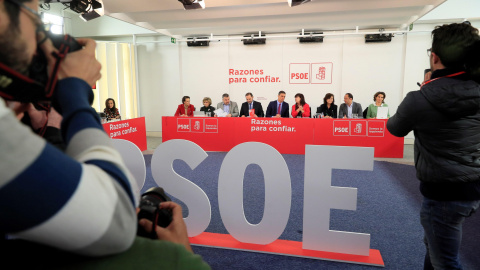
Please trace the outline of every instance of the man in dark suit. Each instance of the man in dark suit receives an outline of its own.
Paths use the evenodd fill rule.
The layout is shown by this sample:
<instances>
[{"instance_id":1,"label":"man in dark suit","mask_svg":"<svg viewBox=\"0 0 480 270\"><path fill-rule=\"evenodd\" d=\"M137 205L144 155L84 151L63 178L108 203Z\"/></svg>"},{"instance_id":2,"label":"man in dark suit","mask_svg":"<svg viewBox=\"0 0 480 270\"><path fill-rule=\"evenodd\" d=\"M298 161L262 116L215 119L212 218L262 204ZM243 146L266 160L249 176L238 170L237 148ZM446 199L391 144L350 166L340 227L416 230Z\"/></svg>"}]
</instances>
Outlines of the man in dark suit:
<instances>
[{"instance_id":1,"label":"man in dark suit","mask_svg":"<svg viewBox=\"0 0 480 270\"><path fill-rule=\"evenodd\" d=\"M240 114L241 117L251 117L249 116L258 117L264 117L264 112L261 103L253 100L253 94L249 92L245 95L246 99L246 102L242 103ZM250 110L255 110L253 111L252 111L252 115L250 115Z\"/></svg>"},{"instance_id":2,"label":"man in dark suit","mask_svg":"<svg viewBox=\"0 0 480 270\"><path fill-rule=\"evenodd\" d=\"M266 113L266 117L272 117L281 118L279 117L289 118L289 104L285 102L284 101L286 94L284 91L279 91L278 95L278 99L275 101L270 102L267 108Z\"/></svg>"},{"instance_id":3,"label":"man in dark suit","mask_svg":"<svg viewBox=\"0 0 480 270\"><path fill-rule=\"evenodd\" d=\"M356 114L358 118L363 118L363 113L362 109L361 104L354 102L353 101L353 96L351 93L347 93L344 97L344 103L340 105L338 118L354 118L353 116Z\"/></svg>"}]
</instances>

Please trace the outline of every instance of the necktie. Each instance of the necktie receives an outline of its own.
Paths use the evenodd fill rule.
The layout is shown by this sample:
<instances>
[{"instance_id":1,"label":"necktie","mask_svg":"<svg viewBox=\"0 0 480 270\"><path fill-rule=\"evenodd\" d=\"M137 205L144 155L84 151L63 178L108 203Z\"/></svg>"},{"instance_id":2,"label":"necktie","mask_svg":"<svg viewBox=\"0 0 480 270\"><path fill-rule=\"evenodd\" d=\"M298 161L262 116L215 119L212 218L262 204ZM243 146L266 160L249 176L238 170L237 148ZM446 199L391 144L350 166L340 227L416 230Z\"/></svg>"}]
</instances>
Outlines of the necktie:
<instances>
[{"instance_id":1,"label":"necktie","mask_svg":"<svg viewBox=\"0 0 480 270\"><path fill-rule=\"evenodd\" d=\"M252 107L252 103L250 103L249 108L251 111Z\"/></svg>"},{"instance_id":2,"label":"necktie","mask_svg":"<svg viewBox=\"0 0 480 270\"><path fill-rule=\"evenodd\" d=\"M277 114L281 114L281 102L278 107Z\"/></svg>"}]
</instances>

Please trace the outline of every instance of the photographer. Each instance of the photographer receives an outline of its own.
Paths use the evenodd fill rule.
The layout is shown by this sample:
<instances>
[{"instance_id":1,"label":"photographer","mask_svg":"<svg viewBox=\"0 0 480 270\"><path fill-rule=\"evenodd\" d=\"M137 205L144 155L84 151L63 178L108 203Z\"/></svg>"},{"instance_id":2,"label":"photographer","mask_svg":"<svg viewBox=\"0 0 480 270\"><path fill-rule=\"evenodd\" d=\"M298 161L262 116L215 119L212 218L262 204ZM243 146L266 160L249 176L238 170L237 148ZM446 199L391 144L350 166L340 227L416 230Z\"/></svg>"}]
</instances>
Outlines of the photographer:
<instances>
[{"instance_id":1,"label":"photographer","mask_svg":"<svg viewBox=\"0 0 480 270\"><path fill-rule=\"evenodd\" d=\"M396 114L386 122L388 130L395 136L405 136L413 129L415 136L415 166L420 184L420 191L424 197L419 217L424 230L424 240L426 247L426 252L424 269L463 269L458 257L462 236L462 226L466 218L473 214L480 207L480 105L480 40L479 31L468 23L454 23L437 27L432 31L432 48L427 50L432 72L425 74L425 80L419 91L413 91L408 94L398 108Z\"/></svg>"},{"instance_id":2,"label":"photographer","mask_svg":"<svg viewBox=\"0 0 480 270\"><path fill-rule=\"evenodd\" d=\"M146 255L153 257L164 250L157 247L165 242L136 238L137 218L135 210L139 195L132 192L135 182L103 128L97 115L90 105L93 99L92 85L101 77L100 64L95 58L95 41L88 39L79 39L78 43L84 48L61 56L45 35L42 22L37 12L38 0L0 0L0 98L0 217L0 232L5 236L1 243L4 259L14 260L15 265L32 264L39 268L65 267L67 263L107 262L111 259L117 262L136 258L127 256L145 247L152 248ZM28 99L34 96L38 99L38 83L28 77L28 71L38 45L47 57L49 77L57 79L55 90L49 99L60 116L53 109L51 117L36 113ZM172 203L163 207L173 211L173 220L170 226L156 234L174 242L181 242L183 246L170 243L170 249L177 253L170 260L185 258L207 267L198 256L192 254L189 247L182 216L178 216L179 207ZM66 146L64 153L31 131L41 125L42 118L45 126L58 126L60 119L62 139ZM32 119L29 127L19 121L27 111ZM98 257L119 254L92 260L83 256ZM18 254L22 254L26 260L18 260ZM59 60L58 69L53 68Z\"/></svg>"}]
</instances>

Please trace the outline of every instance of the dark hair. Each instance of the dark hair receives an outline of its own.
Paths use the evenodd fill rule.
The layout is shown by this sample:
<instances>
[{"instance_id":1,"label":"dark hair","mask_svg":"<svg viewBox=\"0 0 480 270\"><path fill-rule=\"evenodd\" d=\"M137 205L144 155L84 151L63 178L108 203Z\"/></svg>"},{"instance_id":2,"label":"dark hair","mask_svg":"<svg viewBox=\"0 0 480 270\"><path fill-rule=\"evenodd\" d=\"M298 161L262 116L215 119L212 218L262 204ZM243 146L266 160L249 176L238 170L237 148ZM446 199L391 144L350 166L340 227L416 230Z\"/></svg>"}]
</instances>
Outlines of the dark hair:
<instances>
[{"instance_id":1,"label":"dark hair","mask_svg":"<svg viewBox=\"0 0 480 270\"><path fill-rule=\"evenodd\" d=\"M300 97L300 105L303 106L306 104L305 99L303 94L299 93L298 92L295 96L295 98L298 97ZM298 105L299 106L296 102L295 104L295 109L298 109Z\"/></svg>"},{"instance_id":2,"label":"dark hair","mask_svg":"<svg viewBox=\"0 0 480 270\"><path fill-rule=\"evenodd\" d=\"M245 96L251 96L253 99L253 94L250 92L248 92L248 94L247 92Z\"/></svg>"},{"instance_id":3,"label":"dark hair","mask_svg":"<svg viewBox=\"0 0 480 270\"><path fill-rule=\"evenodd\" d=\"M112 111L110 112L115 112L116 110L116 104L114 99L112 98L107 98L105 102L105 107L106 109ZM113 102L113 106L114 107L110 108L109 109L108 102L111 100Z\"/></svg>"},{"instance_id":4,"label":"dark hair","mask_svg":"<svg viewBox=\"0 0 480 270\"><path fill-rule=\"evenodd\" d=\"M283 94L287 95L286 94L285 91L281 90L282 91L279 91L278 95Z\"/></svg>"},{"instance_id":5,"label":"dark hair","mask_svg":"<svg viewBox=\"0 0 480 270\"><path fill-rule=\"evenodd\" d=\"M188 96L183 96L182 99L182 103L185 103L186 99L190 99L190 97Z\"/></svg>"},{"instance_id":6,"label":"dark hair","mask_svg":"<svg viewBox=\"0 0 480 270\"><path fill-rule=\"evenodd\" d=\"M331 93L327 93L323 99L325 105L327 105L327 100L331 98L331 97L335 98L333 97L335 96ZM334 105L335 99L334 99L333 100L332 105Z\"/></svg>"},{"instance_id":7,"label":"dark hair","mask_svg":"<svg viewBox=\"0 0 480 270\"><path fill-rule=\"evenodd\" d=\"M222 98L229 97L229 94L228 93L224 93L222 96Z\"/></svg>"},{"instance_id":8,"label":"dark hair","mask_svg":"<svg viewBox=\"0 0 480 270\"><path fill-rule=\"evenodd\" d=\"M349 96L349 98L353 99L353 95L350 93L346 93L345 95Z\"/></svg>"},{"instance_id":9,"label":"dark hair","mask_svg":"<svg viewBox=\"0 0 480 270\"><path fill-rule=\"evenodd\" d=\"M466 69L466 71L471 75L480 78L480 38L478 30L467 23L453 23L447 25L437 26L432 32L432 46L431 50L440 58L442 63L445 67Z\"/></svg>"},{"instance_id":10,"label":"dark hair","mask_svg":"<svg viewBox=\"0 0 480 270\"><path fill-rule=\"evenodd\" d=\"M381 94L382 96L383 94L384 99L382 101L383 104L386 97L386 94L384 92L378 91L380 92L376 92L374 95L373 101L376 102L376 97Z\"/></svg>"}]
</instances>

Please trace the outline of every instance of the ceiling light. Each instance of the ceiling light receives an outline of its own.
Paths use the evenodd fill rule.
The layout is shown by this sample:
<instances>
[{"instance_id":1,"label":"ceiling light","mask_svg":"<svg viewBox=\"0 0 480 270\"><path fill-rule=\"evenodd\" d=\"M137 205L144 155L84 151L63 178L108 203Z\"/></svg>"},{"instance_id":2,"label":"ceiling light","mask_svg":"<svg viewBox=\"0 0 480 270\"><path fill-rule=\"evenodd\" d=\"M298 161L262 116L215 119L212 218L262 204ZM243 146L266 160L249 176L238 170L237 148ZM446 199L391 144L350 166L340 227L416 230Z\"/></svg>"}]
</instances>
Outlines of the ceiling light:
<instances>
[{"instance_id":1,"label":"ceiling light","mask_svg":"<svg viewBox=\"0 0 480 270\"><path fill-rule=\"evenodd\" d=\"M323 36L313 36L316 35L323 35L323 32L310 32L310 34L308 35L303 34L305 33L300 33L301 37L298 37L300 43L323 43Z\"/></svg>"},{"instance_id":2,"label":"ceiling light","mask_svg":"<svg viewBox=\"0 0 480 270\"><path fill-rule=\"evenodd\" d=\"M43 0L44 4L48 5L53 2L54 3L56 2L61 3L68 7L73 11L80 14L80 16L84 21L88 21L100 17L104 15L104 9L103 0Z\"/></svg>"},{"instance_id":3,"label":"ceiling light","mask_svg":"<svg viewBox=\"0 0 480 270\"><path fill-rule=\"evenodd\" d=\"M202 0L177 0L183 4L185 10L200 9L204 9L205 7L205 2Z\"/></svg>"},{"instance_id":4,"label":"ceiling light","mask_svg":"<svg viewBox=\"0 0 480 270\"><path fill-rule=\"evenodd\" d=\"M291 7L300 5L311 1L312 0L288 0L288 5Z\"/></svg>"}]
</instances>

